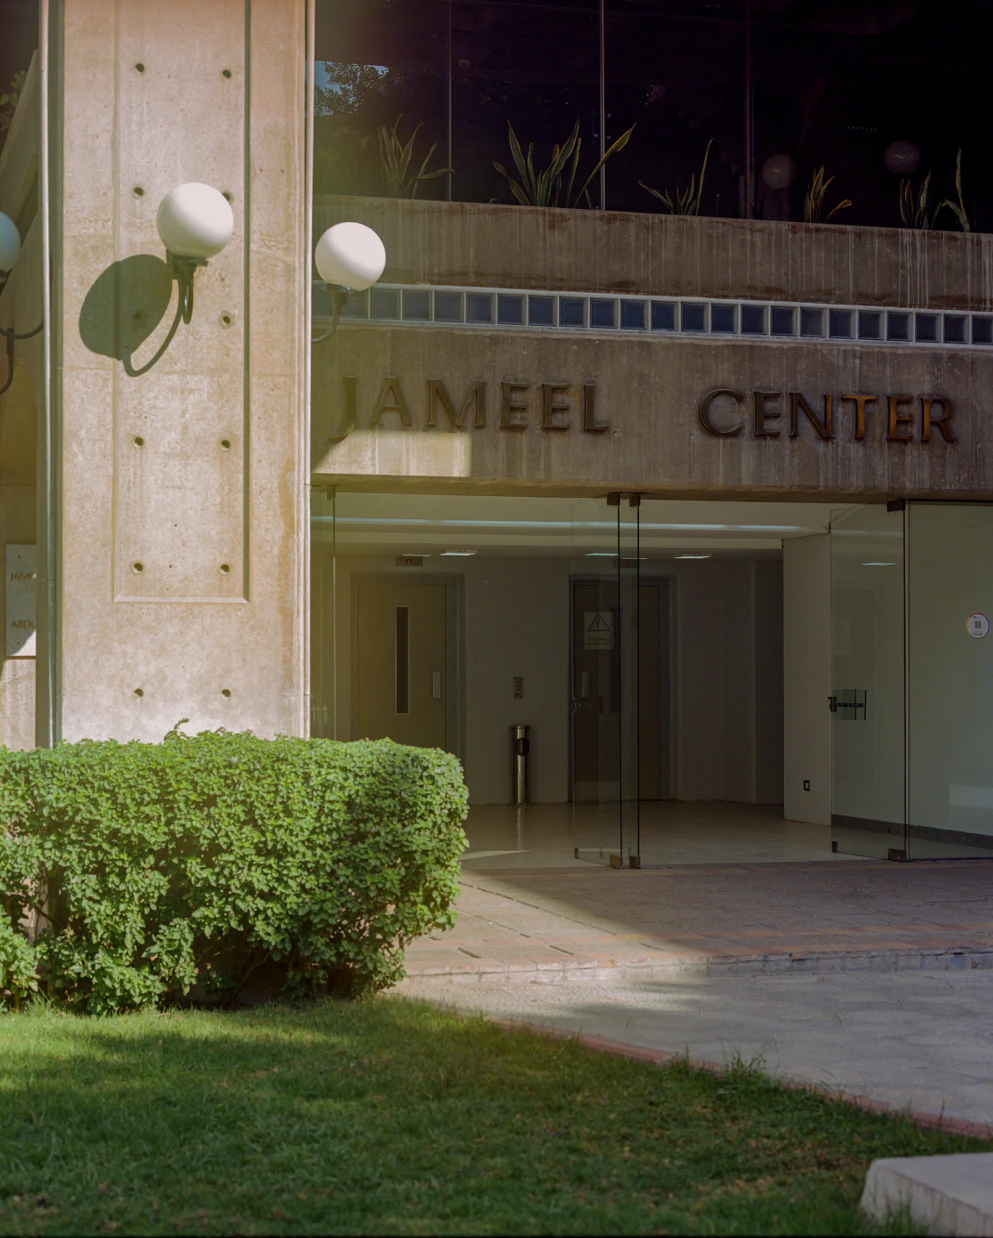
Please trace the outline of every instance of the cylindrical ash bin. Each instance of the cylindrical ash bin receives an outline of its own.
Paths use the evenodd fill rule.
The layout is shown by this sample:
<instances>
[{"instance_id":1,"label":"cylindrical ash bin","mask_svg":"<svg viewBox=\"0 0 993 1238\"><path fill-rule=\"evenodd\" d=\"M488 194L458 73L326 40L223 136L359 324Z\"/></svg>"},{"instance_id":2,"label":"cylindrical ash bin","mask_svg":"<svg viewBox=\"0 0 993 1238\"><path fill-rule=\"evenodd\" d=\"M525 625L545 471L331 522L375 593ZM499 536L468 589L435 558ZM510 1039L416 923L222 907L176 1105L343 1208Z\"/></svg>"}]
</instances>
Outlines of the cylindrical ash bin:
<instances>
[{"instance_id":1,"label":"cylindrical ash bin","mask_svg":"<svg viewBox=\"0 0 993 1238\"><path fill-rule=\"evenodd\" d=\"M512 746L512 803L516 805L526 804L528 800L527 769L530 746L528 735L529 725L515 725L511 728Z\"/></svg>"}]
</instances>

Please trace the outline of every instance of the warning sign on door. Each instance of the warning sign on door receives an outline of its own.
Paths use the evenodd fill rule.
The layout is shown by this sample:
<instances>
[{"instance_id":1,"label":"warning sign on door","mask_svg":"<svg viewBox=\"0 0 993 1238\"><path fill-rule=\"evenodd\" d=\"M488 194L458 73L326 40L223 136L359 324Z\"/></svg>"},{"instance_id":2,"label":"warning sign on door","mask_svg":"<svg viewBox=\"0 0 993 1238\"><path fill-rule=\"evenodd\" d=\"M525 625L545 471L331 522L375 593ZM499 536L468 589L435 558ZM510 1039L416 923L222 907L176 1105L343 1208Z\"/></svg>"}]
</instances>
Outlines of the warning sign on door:
<instances>
[{"instance_id":1,"label":"warning sign on door","mask_svg":"<svg viewBox=\"0 0 993 1238\"><path fill-rule=\"evenodd\" d=\"M611 611L597 611L595 612L584 612L584 650L612 650L614 646L614 617Z\"/></svg>"}]
</instances>

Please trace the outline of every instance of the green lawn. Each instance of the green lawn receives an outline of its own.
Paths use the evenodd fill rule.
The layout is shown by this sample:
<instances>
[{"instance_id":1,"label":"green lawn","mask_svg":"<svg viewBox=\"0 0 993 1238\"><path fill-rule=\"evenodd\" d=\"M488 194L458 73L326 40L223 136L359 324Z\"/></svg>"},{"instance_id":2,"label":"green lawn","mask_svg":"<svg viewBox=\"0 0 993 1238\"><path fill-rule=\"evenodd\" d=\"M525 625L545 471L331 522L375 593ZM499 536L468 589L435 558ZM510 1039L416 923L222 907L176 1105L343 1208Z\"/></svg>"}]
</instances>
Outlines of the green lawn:
<instances>
[{"instance_id":1,"label":"green lawn","mask_svg":"<svg viewBox=\"0 0 993 1238\"><path fill-rule=\"evenodd\" d=\"M875 1116L805 1093L780 1089L746 1068L720 1078L679 1064L662 1069L585 1050L572 1042L530 1036L392 997L359 1002L265 1007L243 1013L171 1012L102 1019L60 1015L43 1009L0 1017L0 1231L5 1234L148 1233L242 1234L371 1233L860 1233L857 1205L867 1165L876 1156L986 1149L987 1144L918 1129L905 1120Z\"/></svg>"}]
</instances>

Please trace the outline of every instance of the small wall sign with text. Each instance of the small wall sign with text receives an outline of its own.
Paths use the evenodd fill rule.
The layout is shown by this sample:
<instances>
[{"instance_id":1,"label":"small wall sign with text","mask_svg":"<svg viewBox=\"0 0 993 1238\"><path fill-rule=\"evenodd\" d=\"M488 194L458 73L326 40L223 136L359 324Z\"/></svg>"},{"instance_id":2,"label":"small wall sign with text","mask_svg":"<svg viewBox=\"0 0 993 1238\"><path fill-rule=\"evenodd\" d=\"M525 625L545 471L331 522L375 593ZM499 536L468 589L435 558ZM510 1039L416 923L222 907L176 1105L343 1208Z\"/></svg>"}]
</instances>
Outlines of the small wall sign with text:
<instances>
[{"instance_id":1,"label":"small wall sign with text","mask_svg":"<svg viewBox=\"0 0 993 1238\"><path fill-rule=\"evenodd\" d=\"M982 639L986 637L990 630L990 621L987 615L977 611L969 616L967 622L967 631L970 636L975 639Z\"/></svg>"},{"instance_id":2,"label":"small wall sign with text","mask_svg":"<svg viewBox=\"0 0 993 1238\"><path fill-rule=\"evenodd\" d=\"M36 549L34 545L8 544L5 548L5 565L6 585L5 592L6 658L28 658L36 656Z\"/></svg>"},{"instance_id":3,"label":"small wall sign with text","mask_svg":"<svg viewBox=\"0 0 993 1238\"><path fill-rule=\"evenodd\" d=\"M793 439L813 434L820 442L843 436L858 441L875 438L906 445L915 442L926 444L933 440L951 444L957 441L951 425L955 410L949 397L900 394L826 394L812 402L797 391L755 390L749 393L734 389L718 388L708 392L701 398L698 408L698 422L706 434L722 438L738 437L748 427L751 437L759 439L777 438L784 434Z\"/></svg>"},{"instance_id":4,"label":"small wall sign with text","mask_svg":"<svg viewBox=\"0 0 993 1238\"><path fill-rule=\"evenodd\" d=\"M584 650L612 650L614 646L614 636L613 613L609 611L597 611L593 612L584 612Z\"/></svg>"}]
</instances>

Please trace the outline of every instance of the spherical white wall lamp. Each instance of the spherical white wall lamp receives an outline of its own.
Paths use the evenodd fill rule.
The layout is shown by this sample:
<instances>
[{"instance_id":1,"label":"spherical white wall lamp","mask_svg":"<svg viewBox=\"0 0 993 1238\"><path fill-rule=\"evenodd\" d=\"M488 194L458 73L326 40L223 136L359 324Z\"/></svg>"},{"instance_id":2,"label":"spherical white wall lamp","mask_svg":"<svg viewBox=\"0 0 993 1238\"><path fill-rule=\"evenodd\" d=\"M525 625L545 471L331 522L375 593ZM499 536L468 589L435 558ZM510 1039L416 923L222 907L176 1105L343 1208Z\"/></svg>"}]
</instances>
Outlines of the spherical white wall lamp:
<instances>
[{"instance_id":1,"label":"spherical white wall lamp","mask_svg":"<svg viewBox=\"0 0 993 1238\"><path fill-rule=\"evenodd\" d=\"M13 220L0 211L0 272L4 277L4 284L20 253L21 243L19 231ZM15 341L30 339L42 330L43 321L37 327L27 332L18 333L8 328L0 328L0 335L5 342L7 365L7 375L0 388L0 396L7 391L13 380L14 345Z\"/></svg>"},{"instance_id":2,"label":"spherical white wall lamp","mask_svg":"<svg viewBox=\"0 0 993 1238\"><path fill-rule=\"evenodd\" d=\"M165 196L159 206L156 219L157 230L169 256L169 266L179 285L179 311L185 324L190 322L193 309L193 283L195 271L223 249L231 239L234 225L233 211L225 197L210 185L191 181L177 186Z\"/></svg>"},{"instance_id":3,"label":"spherical white wall lamp","mask_svg":"<svg viewBox=\"0 0 993 1238\"><path fill-rule=\"evenodd\" d=\"M327 229L319 239L315 248L315 262L319 275L333 298L333 315L331 328L312 342L317 343L329 338L337 327L341 311L350 293L366 291L381 277L386 263L386 251L382 240L372 228L357 222L342 222Z\"/></svg>"},{"instance_id":4,"label":"spherical white wall lamp","mask_svg":"<svg viewBox=\"0 0 993 1238\"><path fill-rule=\"evenodd\" d=\"M134 368L127 353L123 359L125 371L132 378L146 373L161 359L175 335L181 321L187 324L191 321L194 303L194 279L197 268L207 266L207 261L221 251L231 239L234 226L233 212L224 195L209 185L199 182L188 182L177 186L167 193L160 203L156 217L157 230L167 253L169 271L178 284L177 309L172 323L164 339L152 358L140 368Z\"/></svg>"},{"instance_id":5,"label":"spherical white wall lamp","mask_svg":"<svg viewBox=\"0 0 993 1238\"><path fill-rule=\"evenodd\" d=\"M4 213L0 211L0 274L6 275L13 268L20 251L20 235L15 223Z\"/></svg>"}]
</instances>

